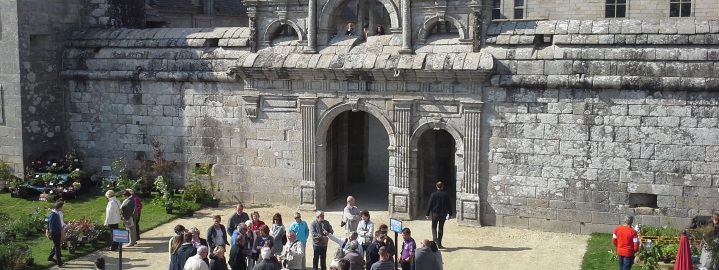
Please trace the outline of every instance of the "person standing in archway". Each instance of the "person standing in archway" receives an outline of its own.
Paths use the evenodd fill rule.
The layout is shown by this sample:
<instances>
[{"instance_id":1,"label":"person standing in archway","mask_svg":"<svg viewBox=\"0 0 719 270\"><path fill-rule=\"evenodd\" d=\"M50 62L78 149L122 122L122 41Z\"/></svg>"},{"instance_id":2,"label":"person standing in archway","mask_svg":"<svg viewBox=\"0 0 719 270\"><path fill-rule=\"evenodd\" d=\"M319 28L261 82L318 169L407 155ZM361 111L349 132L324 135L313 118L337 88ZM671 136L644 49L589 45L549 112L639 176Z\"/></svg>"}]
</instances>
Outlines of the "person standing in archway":
<instances>
[{"instance_id":1,"label":"person standing in archway","mask_svg":"<svg viewBox=\"0 0 719 270\"><path fill-rule=\"evenodd\" d=\"M444 184L440 181L436 183L436 190L431 194L426 214L426 219L432 218L432 233L434 241L436 242L439 248L444 248L442 244L443 232L445 221L451 217L452 209L452 203L449 194L444 191ZM437 229L438 225L440 229Z\"/></svg>"},{"instance_id":2,"label":"person standing in archway","mask_svg":"<svg viewBox=\"0 0 719 270\"><path fill-rule=\"evenodd\" d=\"M343 218L341 226L345 227L346 236L348 237L351 233L356 231L359 223L361 219L360 211L355 205L355 198L352 196L347 196L347 204L343 211Z\"/></svg>"}]
</instances>

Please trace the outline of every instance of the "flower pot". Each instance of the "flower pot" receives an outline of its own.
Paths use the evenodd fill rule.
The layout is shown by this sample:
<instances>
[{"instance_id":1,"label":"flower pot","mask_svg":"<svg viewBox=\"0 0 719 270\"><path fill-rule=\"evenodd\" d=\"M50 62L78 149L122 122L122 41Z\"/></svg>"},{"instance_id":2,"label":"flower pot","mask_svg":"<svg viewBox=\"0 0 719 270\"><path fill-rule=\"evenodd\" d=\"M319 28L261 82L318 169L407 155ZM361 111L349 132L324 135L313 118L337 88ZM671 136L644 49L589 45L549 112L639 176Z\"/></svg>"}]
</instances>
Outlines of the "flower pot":
<instances>
[{"instance_id":1,"label":"flower pot","mask_svg":"<svg viewBox=\"0 0 719 270\"><path fill-rule=\"evenodd\" d=\"M166 208L166 213L168 214L172 214L173 207L171 206L173 205L166 205L165 210Z\"/></svg>"},{"instance_id":2,"label":"flower pot","mask_svg":"<svg viewBox=\"0 0 719 270\"><path fill-rule=\"evenodd\" d=\"M72 246L68 246L68 250L69 254L75 254L75 247Z\"/></svg>"},{"instance_id":3,"label":"flower pot","mask_svg":"<svg viewBox=\"0 0 719 270\"><path fill-rule=\"evenodd\" d=\"M211 200L209 203L210 207L215 208L219 207L219 200Z\"/></svg>"},{"instance_id":4,"label":"flower pot","mask_svg":"<svg viewBox=\"0 0 719 270\"><path fill-rule=\"evenodd\" d=\"M34 258L30 258L26 259L26 266L30 267L34 266Z\"/></svg>"},{"instance_id":5,"label":"flower pot","mask_svg":"<svg viewBox=\"0 0 719 270\"><path fill-rule=\"evenodd\" d=\"M189 209L186 213L187 216L190 217L194 216L194 211L190 210Z\"/></svg>"}]
</instances>

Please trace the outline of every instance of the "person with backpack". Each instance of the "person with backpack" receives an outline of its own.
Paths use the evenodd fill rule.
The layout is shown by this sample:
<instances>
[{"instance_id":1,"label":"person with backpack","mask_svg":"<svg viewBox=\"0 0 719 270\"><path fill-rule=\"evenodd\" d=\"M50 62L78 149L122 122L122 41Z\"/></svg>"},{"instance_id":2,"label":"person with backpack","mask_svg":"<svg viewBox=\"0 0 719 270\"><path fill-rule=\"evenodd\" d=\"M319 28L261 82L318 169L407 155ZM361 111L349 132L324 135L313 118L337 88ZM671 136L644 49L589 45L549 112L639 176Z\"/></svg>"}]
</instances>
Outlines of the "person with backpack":
<instances>
[{"instance_id":1,"label":"person with backpack","mask_svg":"<svg viewBox=\"0 0 719 270\"><path fill-rule=\"evenodd\" d=\"M283 266L288 269L293 270L297 270L301 269L304 270L303 262L305 257L303 243L297 239L297 236L295 231L290 230L287 235L288 242L284 246L281 255L283 259Z\"/></svg>"}]
</instances>

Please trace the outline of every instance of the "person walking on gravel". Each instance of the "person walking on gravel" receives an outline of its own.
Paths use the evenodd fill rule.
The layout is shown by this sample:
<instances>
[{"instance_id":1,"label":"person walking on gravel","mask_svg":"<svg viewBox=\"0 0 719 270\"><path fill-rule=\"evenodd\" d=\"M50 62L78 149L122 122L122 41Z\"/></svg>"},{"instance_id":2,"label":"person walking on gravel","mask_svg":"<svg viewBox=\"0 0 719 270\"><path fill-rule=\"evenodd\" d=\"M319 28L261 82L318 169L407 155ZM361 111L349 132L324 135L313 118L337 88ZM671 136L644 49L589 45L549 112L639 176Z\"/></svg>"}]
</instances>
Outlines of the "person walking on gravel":
<instances>
[{"instance_id":1,"label":"person walking on gravel","mask_svg":"<svg viewBox=\"0 0 719 270\"><path fill-rule=\"evenodd\" d=\"M432 233L433 239L437 244L439 248L443 248L442 241L445 221L451 217L452 210L451 212L452 203L449 194L443 191L444 185L441 181L436 183L436 189L430 196L428 207L426 213L426 219L432 218Z\"/></svg>"}]
</instances>

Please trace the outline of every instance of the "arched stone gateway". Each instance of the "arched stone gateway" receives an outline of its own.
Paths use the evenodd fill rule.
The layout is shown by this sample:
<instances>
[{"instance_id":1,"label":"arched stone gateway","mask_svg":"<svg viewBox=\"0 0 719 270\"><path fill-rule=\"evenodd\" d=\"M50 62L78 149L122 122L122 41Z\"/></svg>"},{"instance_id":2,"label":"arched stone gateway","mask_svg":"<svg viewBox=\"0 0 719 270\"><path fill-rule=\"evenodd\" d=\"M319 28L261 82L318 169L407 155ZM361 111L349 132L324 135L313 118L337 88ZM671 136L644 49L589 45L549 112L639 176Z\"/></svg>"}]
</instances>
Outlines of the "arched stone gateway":
<instances>
[{"instance_id":1,"label":"arched stone gateway","mask_svg":"<svg viewBox=\"0 0 719 270\"><path fill-rule=\"evenodd\" d=\"M327 172L328 160L333 157L328 157L328 140L328 134L331 127L336 118L342 114L348 112L365 112L378 120L387 133L389 144L388 150L393 149L395 144L395 139L394 128L387 116L383 114L382 110L369 103L365 103L360 100L347 102L334 106L326 111L320 116L316 131L316 146L314 150L316 161L314 168L315 172L315 179L314 183L305 182L304 185L311 185L315 192L314 205L317 208L324 208L332 198L328 198L328 182L332 180L327 178ZM391 164L391 153L387 163ZM390 178L389 181L392 182L392 174L388 173ZM391 166L389 170L392 170Z\"/></svg>"},{"instance_id":2,"label":"arched stone gateway","mask_svg":"<svg viewBox=\"0 0 719 270\"><path fill-rule=\"evenodd\" d=\"M462 134L453 126L441 121L428 121L417 127L412 133L410 140L411 153L410 158L410 204L410 214L413 216L420 216L424 215L426 204L426 194L432 192L432 183L440 180L447 181L453 181L453 183L445 183L446 186L452 189L447 192L456 191L451 197L460 198L462 190L460 188L464 179L464 168L459 165L464 164L464 147ZM438 160L438 162L443 162L449 165L454 165L455 170L453 173L454 179L441 178L437 179L422 179L424 174L420 171L422 160L430 156L436 159L441 156L422 153L420 143L423 142L423 136L430 135L434 131L442 131L448 133L453 141L453 160ZM453 208L459 213L460 205L456 204ZM434 149L434 146L429 147Z\"/></svg>"}]
</instances>

